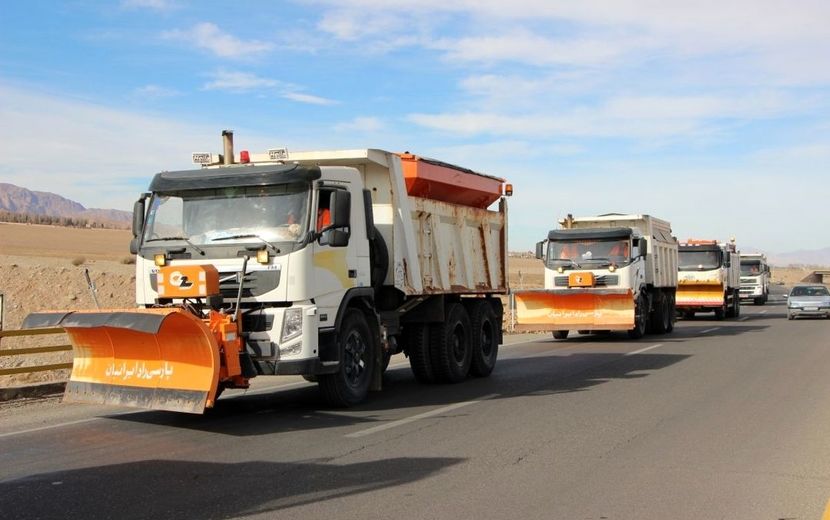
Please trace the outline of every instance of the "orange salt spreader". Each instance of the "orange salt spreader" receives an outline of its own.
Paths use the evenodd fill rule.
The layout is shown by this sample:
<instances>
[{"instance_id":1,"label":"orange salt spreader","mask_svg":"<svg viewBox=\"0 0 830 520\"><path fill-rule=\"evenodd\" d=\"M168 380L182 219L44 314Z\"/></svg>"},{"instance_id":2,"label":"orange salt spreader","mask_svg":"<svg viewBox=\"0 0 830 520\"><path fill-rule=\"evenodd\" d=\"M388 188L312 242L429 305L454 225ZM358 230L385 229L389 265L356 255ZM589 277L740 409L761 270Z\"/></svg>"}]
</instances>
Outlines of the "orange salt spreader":
<instances>
[{"instance_id":1,"label":"orange salt spreader","mask_svg":"<svg viewBox=\"0 0 830 520\"><path fill-rule=\"evenodd\" d=\"M168 298L182 298L186 302L180 305L158 308L40 312L27 315L22 328L64 327L73 347L73 369L64 394L64 401L127 406L201 414L213 406L218 395L225 388L248 388L248 378L244 376L240 358L243 347L237 315L211 309L199 310L186 299L205 298L219 294L219 278L217 269L213 265L162 266L157 275L159 293Z\"/></svg>"}]
</instances>

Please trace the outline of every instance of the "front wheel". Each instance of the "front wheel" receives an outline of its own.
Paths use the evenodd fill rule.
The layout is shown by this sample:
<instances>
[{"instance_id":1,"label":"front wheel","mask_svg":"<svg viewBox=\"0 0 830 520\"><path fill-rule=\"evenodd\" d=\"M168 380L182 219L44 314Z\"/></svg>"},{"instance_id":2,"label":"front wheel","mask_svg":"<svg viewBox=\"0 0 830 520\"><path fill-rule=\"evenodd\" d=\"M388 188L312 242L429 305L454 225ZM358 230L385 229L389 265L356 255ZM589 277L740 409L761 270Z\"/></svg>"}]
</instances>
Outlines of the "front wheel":
<instances>
[{"instance_id":1,"label":"front wheel","mask_svg":"<svg viewBox=\"0 0 830 520\"><path fill-rule=\"evenodd\" d=\"M374 351L374 340L365 316L362 312L356 309L349 309L344 316L337 339L340 356L340 366L337 373L318 376L319 386L327 403L333 406L346 407L358 404L366 398L372 378L375 364L373 359Z\"/></svg>"},{"instance_id":2,"label":"front wheel","mask_svg":"<svg viewBox=\"0 0 830 520\"><path fill-rule=\"evenodd\" d=\"M567 330L557 330L552 333L554 339L560 340L564 340L568 338L569 331Z\"/></svg>"},{"instance_id":3,"label":"front wheel","mask_svg":"<svg viewBox=\"0 0 830 520\"><path fill-rule=\"evenodd\" d=\"M635 307L635 322L634 327L627 332L630 339L638 339L645 335L648 323L648 315L647 300L645 296L641 293L637 300Z\"/></svg>"}]
</instances>

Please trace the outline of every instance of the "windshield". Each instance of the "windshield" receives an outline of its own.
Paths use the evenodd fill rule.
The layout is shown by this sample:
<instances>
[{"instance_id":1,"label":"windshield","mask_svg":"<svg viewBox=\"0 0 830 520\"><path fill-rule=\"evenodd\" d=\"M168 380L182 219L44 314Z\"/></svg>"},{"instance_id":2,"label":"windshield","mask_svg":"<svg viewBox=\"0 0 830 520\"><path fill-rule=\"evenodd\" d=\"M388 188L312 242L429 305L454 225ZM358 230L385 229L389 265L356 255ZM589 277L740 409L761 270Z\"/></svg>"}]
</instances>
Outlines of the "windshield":
<instances>
[{"instance_id":1,"label":"windshield","mask_svg":"<svg viewBox=\"0 0 830 520\"><path fill-rule=\"evenodd\" d=\"M792 289L791 296L826 296L830 295L826 287L818 286L806 286L802 287L795 287Z\"/></svg>"},{"instance_id":2,"label":"windshield","mask_svg":"<svg viewBox=\"0 0 830 520\"><path fill-rule=\"evenodd\" d=\"M678 256L679 271L688 271L709 270L719 268L721 264L721 251L684 251L680 250Z\"/></svg>"},{"instance_id":3,"label":"windshield","mask_svg":"<svg viewBox=\"0 0 830 520\"><path fill-rule=\"evenodd\" d=\"M756 261L752 262L742 262L740 268L741 266L741 274L747 276L755 276L761 274L762 270L760 262Z\"/></svg>"},{"instance_id":4,"label":"windshield","mask_svg":"<svg viewBox=\"0 0 830 520\"><path fill-rule=\"evenodd\" d=\"M613 239L609 240L585 240L563 241L549 241L547 258L549 266L558 267L579 266L587 264L612 264L616 265L628 263L630 259L630 244L628 239Z\"/></svg>"},{"instance_id":5,"label":"windshield","mask_svg":"<svg viewBox=\"0 0 830 520\"><path fill-rule=\"evenodd\" d=\"M262 187L240 187L185 191L174 194L155 195L152 200L144 233L144 241L183 241L198 245L221 244L234 240L241 241L295 242L303 240L303 231L307 229L309 185L305 183L290 184Z\"/></svg>"}]
</instances>

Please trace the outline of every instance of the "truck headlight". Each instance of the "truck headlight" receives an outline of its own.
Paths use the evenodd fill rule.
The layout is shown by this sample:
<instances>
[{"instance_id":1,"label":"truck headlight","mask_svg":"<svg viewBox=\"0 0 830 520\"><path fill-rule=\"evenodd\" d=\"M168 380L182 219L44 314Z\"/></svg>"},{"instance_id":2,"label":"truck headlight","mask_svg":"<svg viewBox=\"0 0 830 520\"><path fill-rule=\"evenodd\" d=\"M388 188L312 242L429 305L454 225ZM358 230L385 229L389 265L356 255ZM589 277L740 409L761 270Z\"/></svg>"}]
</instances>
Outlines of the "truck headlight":
<instances>
[{"instance_id":1,"label":"truck headlight","mask_svg":"<svg viewBox=\"0 0 830 520\"><path fill-rule=\"evenodd\" d=\"M293 308L285 310L281 336L281 344L296 337L302 333L303 319L303 313L301 308Z\"/></svg>"}]
</instances>

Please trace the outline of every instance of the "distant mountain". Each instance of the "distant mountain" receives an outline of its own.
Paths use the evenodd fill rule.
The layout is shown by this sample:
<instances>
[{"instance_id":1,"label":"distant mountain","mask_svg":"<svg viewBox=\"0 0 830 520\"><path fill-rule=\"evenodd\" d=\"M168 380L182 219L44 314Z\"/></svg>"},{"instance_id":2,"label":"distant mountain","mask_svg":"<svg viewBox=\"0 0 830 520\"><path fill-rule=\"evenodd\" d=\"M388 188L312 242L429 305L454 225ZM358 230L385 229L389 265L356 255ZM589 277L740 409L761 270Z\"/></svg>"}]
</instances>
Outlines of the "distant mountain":
<instances>
[{"instance_id":1,"label":"distant mountain","mask_svg":"<svg viewBox=\"0 0 830 520\"><path fill-rule=\"evenodd\" d=\"M107 209L86 208L79 203L50 192L32 191L9 183L0 183L0 209L14 213L47 216L80 218L96 222L121 224L130 222L132 218L131 213L119 210Z\"/></svg>"},{"instance_id":2,"label":"distant mountain","mask_svg":"<svg viewBox=\"0 0 830 520\"><path fill-rule=\"evenodd\" d=\"M830 247L814 250L802 250L790 252L773 254L768 254L768 260L772 265L781 266L793 265L816 266L830 266Z\"/></svg>"}]
</instances>

